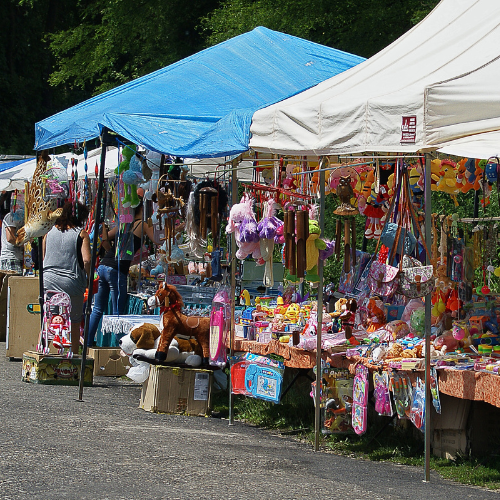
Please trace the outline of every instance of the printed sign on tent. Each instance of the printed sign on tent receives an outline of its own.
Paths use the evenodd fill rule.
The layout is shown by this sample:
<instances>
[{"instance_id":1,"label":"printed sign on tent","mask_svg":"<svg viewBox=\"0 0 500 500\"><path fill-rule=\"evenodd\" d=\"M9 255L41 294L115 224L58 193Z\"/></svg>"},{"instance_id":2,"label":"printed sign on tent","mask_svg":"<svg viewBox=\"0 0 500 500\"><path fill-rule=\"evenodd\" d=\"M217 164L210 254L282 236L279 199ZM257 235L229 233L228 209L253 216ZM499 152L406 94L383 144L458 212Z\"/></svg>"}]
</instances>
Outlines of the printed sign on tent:
<instances>
[{"instance_id":1,"label":"printed sign on tent","mask_svg":"<svg viewBox=\"0 0 500 500\"><path fill-rule=\"evenodd\" d=\"M416 122L417 124L416 116L402 116L402 124L401 131L402 129L401 143L413 144L416 143Z\"/></svg>"}]
</instances>

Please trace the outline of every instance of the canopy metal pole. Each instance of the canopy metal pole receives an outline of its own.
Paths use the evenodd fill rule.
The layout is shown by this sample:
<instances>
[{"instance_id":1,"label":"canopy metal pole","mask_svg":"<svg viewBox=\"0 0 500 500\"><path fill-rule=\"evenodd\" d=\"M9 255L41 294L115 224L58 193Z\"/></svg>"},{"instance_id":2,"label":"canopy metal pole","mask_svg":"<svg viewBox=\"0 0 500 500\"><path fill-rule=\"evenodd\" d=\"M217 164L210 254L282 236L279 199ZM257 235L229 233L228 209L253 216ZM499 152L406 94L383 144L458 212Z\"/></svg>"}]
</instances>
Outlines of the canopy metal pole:
<instances>
[{"instance_id":1,"label":"canopy metal pole","mask_svg":"<svg viewBox=\"0 0 500 500\"><path fill-rule=\"evenodd\" d=\"M430 481L430 455L431 435L430 431L431 409L430 378L430 348L431 326L431 311L432 307L431 300L431 294L425 295L425 439L425 481ZM431 193L431 158L429 154L425 154L425 236L427 248L431 248L431 214L432 210ZM426 255L427 264L430 264L430 255Z\"/></svg>"},{"instance_id":2,"label":"canopy metal pole","mask_svg":"<svg viewBox=\"0 0 500 500\"><path fill-rule=\"evenodd\" d=\"M236 242L234 231L231 235L230 260L231 282L231 289L230 304L231 308L230 329L230 344L229 348L230 352L230 356L233 356L235 331L235 304L236 282ZM231 192L231 205L237 203L238 192L237 173L237 167L238 159L234 159L232 165ZM234 403L232 391L232 382L231 371L230 369L229 382L229 425L234 425Z\"/></svg>"},{"instance_id":3,"label":"canopy metal pole","mask_svg":"<svg viewBox=\"0 0 500 500\"><path fill-rule=\"evenodd\" d=\"M94 217L94 233L91 259L90 272L88 278L88 295L85 312L84 341L79 380L79 396L78 400L82 401L83 395L84 379L88 338L88 332L92 305L93 291L93 280L97 256L97 251L99 235L99 228L102 222L101 218L103 197L103 192L106 152L106 145L103 137L105 132L105 128L101 134L101 159L99 175L96 209Z\"/></svg>"},{"instance_id":4,"label":"canopy metal pole","mask_svg":"<svg viewBox=\"0 0 500 500\"><path fill-rule=\"evenodd\" d=\"M316 376L315 399L315 431L314 450L319 452L321 429L321 416L320 399L322 374L321 357L323 302L323 260L318 259L318 273L319 277L317 307L317 335L316 358ZM325 171L320 169L320 200L319 223L322 236L324 232L325 213ZM320 161L320 167L324 163L325 159L323 156Z\"/></svg>"},{"instance_id":5,"label":"canopy metal pole","mask_svg":"<svg viewBox=\"0 0 500 500\"><path fill-rule=\"evenodd\" d=\"M40 308L40 322L41 330L43 330L43 324L44 316L43 312L44 300L44 294L43 271L43 237L39 237L38 240L37 250L38 254L38 262L39 270L38 274L39 278L39 295L38 299ZM48 345L46 345L45 348L48 348Z\"/></svg>"}]
</instances>

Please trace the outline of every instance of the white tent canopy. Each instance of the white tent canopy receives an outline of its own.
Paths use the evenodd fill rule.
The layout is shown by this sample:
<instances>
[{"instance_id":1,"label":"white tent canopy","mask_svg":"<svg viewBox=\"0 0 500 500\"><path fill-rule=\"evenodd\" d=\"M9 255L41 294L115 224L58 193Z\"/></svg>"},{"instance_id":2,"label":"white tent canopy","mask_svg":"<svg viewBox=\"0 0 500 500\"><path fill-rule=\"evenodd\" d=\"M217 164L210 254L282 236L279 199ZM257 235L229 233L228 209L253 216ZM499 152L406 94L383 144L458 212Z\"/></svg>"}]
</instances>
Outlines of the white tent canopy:
<instances>
[{"instance_id":1,"label":"white tent canopy","mask_svg":"<svg viewBox=\"0 0 500 500\"><path fill-rule=\"evenodd\" d=\"M500 2L496 0L442 0L424 20L386 48L368 60L297 95L258 111L253 115L250 146L257 151L294 154L326 154L357 153L366 151L383 152L414 152L466 135L500 129L500 91L498 65L500 41Z\"/></svg>"},{"instance_id":2,"label":"white tent canopy","mask_svg":"<svg viewBox=\"0 0 500 500\"><path fill-rule=\"evenodd\" d=\"M36 159L33 159L6 171L0 172L0 191L12 191L16 189L21 190L25 188L25 181L31 182L37 163ZM63 157L69 160L68 169L68 174L70 178L72 169L71 158L77 159L77 168L79 180L85 178L85 162L83 154L78 156L71 153L60 154L52 155L52 157ZM115 169L118 163L118 157L117 148L108 148L106 159L105 177L113 177ZM88 172L88 178L92 179L95 178L95 165L100 166L100 159L101 149L99 148L88 152L87 160Z\"/></svg>"},{"instance_id":3,"label":"white tent canopy","mask_svg":"<svg viewBox=\"0 0 500 500\"><path fill-rule=\"evenodd\" d=\"M426 89L425 98L425 134L428 145L433 145L472 134L478 134L489 131L500 129L500 54L494 59L479 68L443 82L431 85ZM496 46L497 54L500 50L500 40L497 32L496 37L490 41ZM492 34L491 32L484 35L487 40ZM500 13L495 21L500 24Z\"/></svg>"},{"instance_id":4,"label":"white tent canopy","mask_svg":"<svg viewBox=\"0 0 500 500\"><path fill-rule=\"evenodd\" d=\"M16 189L24 190L26 181L31 182L36 166L36 159L33 159L7 170L0 172L0 191L12 191ZM184 159L184 163L190 167L190 174L196 177L202 177L208 173L212 176L215 171L223 172L227 158L211 158L207 159ZM105 167L105 177L109 178L115 175L114 171L119 162L118 151L116 147L107 147ZM77 162L78 179L83 179L85 176L85 160L83 154L77 156L71 153L63 153L65 154L53 155L51 157L64 157L69 161L68 168L68 175L71 179L72 164L70 159L74 158ZM87 156L88 178L95 179L95 166L100 167L100 161L101 149L98 148L88 152ZM239 181L252 181L252 161L243 161L238 163L238 170L237 175ZM225 168L231 170L231 166L226 164Z\"/></svg>"},{"instance_id":5,"label":"white tent canopy","mask_svg":"<svg viewBox=\"0 0 500 500\"><path fill-rule=\"evenodd\" d=\"M445 154L470 158L487 159L494 157L500 158L500 131L494 131L481 134L477 134L454 140L441 145L437 151Z\"/></svg>"}]
</instances>

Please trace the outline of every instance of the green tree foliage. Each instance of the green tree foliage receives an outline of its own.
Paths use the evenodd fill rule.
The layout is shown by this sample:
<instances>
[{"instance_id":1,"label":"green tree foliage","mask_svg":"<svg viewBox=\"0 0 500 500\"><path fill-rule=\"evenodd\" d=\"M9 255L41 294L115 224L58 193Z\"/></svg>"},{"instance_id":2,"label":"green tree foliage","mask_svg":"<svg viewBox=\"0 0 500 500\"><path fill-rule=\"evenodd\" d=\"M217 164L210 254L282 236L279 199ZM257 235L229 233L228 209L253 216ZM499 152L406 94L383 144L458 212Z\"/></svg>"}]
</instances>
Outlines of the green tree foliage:
<instances>
[{"instance_id":1,"label":"green tree foliage","mask_svg":"<svg viewBox=\"0 0 500 500\"><path fill-rule=\"evenodd\" d=\"M95 0L90 2L78 3L80 23L67 29L49 34L50 48L56 57L56 69L50 76L49 82L53 85L67 85L71 88L89 89L95 94L99 93L156 70L197 52L203 47L203 41L195 29L199 19L217 5L217 0L198 0L190 2L179 0L166 2L162 0Z\"/></svg>"},{"instance_id":2,"label":"green tree foliage","mask_svg":"<svg viewBox=\"0 0 500 500\"><path fill-rule=\"evenodd\" d=\"M407 31L427 14L437 4L438 0L298 0L292 2L288 0L224 0L219 8L207 15L200 25L210 45L217 43L250 30L260 25L362 56L369 57L382 49Z\"/></svg>"},{"instance_id":3,"label":"green tree foliage","mask_svg":"<svg viewBox=\"0 0 500 500\"><path fill-rule=\"evenodd\" d=\"M177 61L207 47L261 25L360 55L369 56L383 48L410 28L437 4L437 0L234 0L133 0L0 0L5 23L0 34L0 59L3 71L0 77L0 101L3 113L0 129L0 153L32 153L34 123L87 98Z\"/></svg>"},{"instance_id":4,"label":"green tree foliage","mask_svg":"<svg viewBox=\"0 0 500 500\"><path fill-rule=\"evenodd\" d=\"M57 106L64 106L71 101L63 89L56 89L48 85L47 80L53 68L53 59L48 46L44 41L45 33L57 29L68 22L76 22L72 10L75 0L35 0L31 2L11 0L0 0L4 19L0 35L0 61L2 69L0 76L0 105L2 112L0 123L0 154L31 154L34 141L34 122L52 113ZM78 93L71 98L81 100L82 95Z\"/></svg>"}]
</instances>

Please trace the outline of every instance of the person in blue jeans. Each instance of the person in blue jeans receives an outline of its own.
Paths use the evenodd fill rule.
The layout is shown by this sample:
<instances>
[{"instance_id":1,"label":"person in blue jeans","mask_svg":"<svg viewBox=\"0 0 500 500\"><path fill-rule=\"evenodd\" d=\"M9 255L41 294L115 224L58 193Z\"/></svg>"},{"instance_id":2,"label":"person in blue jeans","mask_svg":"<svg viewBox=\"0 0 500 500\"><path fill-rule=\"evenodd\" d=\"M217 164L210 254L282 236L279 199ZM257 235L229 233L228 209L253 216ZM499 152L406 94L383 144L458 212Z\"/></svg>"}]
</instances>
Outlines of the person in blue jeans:
<instances>
[{"instance_id":1,"label":"person in blue jeans","mask_svg":"<svg viewBox=\"0 0 500 500\"><path fill-rule=\"evenodd\" d=\"M147 236L151 241L155 241L153 228L143 221L143 201L136 209L133 223L129 226L129 234L121 235L118 240L120 247L117 252L116 247L118 226L109 231L103 230L102 243L105 253L97 270L98 276L98 291L94 298L94 302L90 318L89 327L88 345L92 347L99 323L108 305L108 300L111 295L112 315L124 314L127 300L127 279L132 257L141 247L141 234Z\"/></svg>"}]
</instances>

